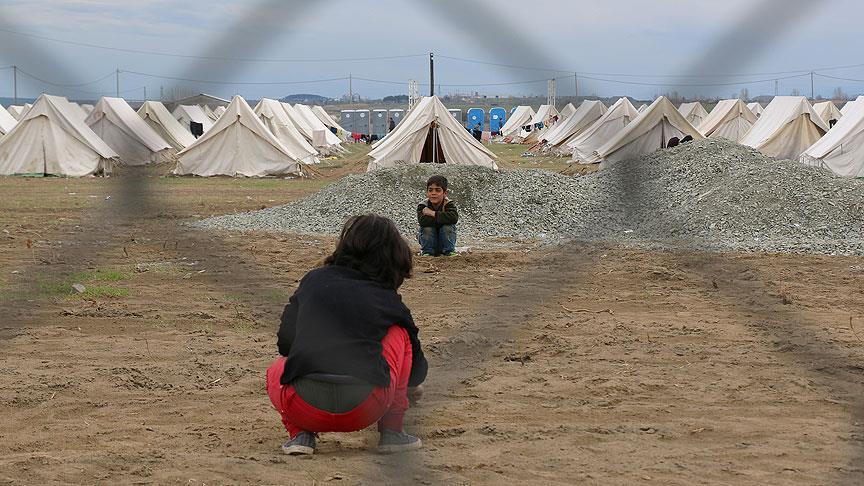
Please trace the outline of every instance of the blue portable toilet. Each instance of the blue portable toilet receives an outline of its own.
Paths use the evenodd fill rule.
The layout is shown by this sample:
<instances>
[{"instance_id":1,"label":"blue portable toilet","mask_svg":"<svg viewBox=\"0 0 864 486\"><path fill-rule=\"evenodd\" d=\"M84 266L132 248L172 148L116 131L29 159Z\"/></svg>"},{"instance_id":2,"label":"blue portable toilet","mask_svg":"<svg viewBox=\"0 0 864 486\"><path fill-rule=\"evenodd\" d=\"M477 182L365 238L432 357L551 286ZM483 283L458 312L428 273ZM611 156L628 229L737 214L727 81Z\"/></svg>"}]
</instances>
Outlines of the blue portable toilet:
<instances>
[{"instance_id":1,"label":"blue portable toilet","mask_svg":"<svg viewBox=\"0 0 864 486\"><path fill-rule=\"evenodd\" d=\"M469 130L473 130L475 126L479 125L482 132L485 126L485 111L480 108L470 108L467 113L466 126Z\"/></svg>"},{"instance_id":2,"label":"blue portable toilet","mask_svg":"<svg viewBox=\"0 0 864 486\"><path fill-rule=\"evenodd\" d=\"M501 129L505 123L507 117L507 113L504 109L499 107L495 107L490 110L490 133L500 133Z\"/></svg>"}]
</instances>

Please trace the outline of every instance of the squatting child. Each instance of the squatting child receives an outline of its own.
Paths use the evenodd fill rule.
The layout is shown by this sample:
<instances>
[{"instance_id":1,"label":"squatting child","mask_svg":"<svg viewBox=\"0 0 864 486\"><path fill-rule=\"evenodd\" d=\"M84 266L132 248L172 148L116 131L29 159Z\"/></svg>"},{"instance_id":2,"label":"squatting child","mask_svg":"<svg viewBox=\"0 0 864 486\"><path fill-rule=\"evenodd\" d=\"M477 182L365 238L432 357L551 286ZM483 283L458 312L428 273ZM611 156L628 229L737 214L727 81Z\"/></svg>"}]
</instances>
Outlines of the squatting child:
<instances>
[{"instance_id":1,"label":"squatting child","mask_svg":"<svg viewBox=\"0 0 864 486\"><path fill-rule=\"evenodd\" d=\"M455 203L448 198L448 181L446 177L439 175L434 175L427 180L426 200L417 207L418 222L420 227L418 239L421 246L421 256L451 256L456 255L456 225L458 221L458 213Z\"/></svg>"},{"instance_id":2,"label":"squatting child","mask_svg":"<svg viewBox=\"0 0 864 486\"><path fill-rule=\"evenodd\" d=\"M368 214L350 219L344 226L335 250L324 262L323 266L307 273L284 309L277 337L279 357L266 372L266 384L270 400L279 413L290 438L281 448L289 455L313 454L318 432L358 432L376 422L380 433L379 452L397 452L420 448L422 440L403 432L403 418L410 403L420 398L428 367L411 313L397 292L403 281L412 275L412 252L392 221L384 217Z\"/></svg>"}]
</instances>

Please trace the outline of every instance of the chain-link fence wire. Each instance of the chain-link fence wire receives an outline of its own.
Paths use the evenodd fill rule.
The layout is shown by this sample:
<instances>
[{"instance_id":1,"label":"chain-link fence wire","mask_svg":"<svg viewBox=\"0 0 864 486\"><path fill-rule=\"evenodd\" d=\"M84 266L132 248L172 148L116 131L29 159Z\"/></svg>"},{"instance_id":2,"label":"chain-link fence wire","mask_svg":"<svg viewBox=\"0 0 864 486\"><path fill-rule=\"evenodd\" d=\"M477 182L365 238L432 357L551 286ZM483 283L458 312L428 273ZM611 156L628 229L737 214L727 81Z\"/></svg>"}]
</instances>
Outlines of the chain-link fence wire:
<instances>
[{"instance_id":1,"label":"chain-link fence wire","mask_svg":"<svg viewBox=\"0 0 864 486\"><path fill-rule=\"evenodd\" d=\"M599 251L575 251L571 245L563 245L547 253L504 292L509 298L492 300L473 314L484 316L456 334L483 328L486 341L470 346L454 344L450 352L462 358L451 363L434 363L430 383L444 390L454 390L467 376L465 361L486 362L500 343L517 338L524 330L525 323L516 318L555 299L555 289L565 289L579 283L597 263ZM795 31L796 25L827 2L818 0L763 0L742 11L731 28L719 36L682 71L682 77L727 71L746 65ZM557 63L524 30L477 1L440 0L433 5L423 4L423 10L476 41L475 45L503 63L541 65L559 69ZM277 38L285 43L285 27L300 28L324 2L266 0L253 5L224 32L200 52L202 56L242 57L269 45ZM99 242L99 251L106 251L103 241L122 246L114 235L116 227L126 226L141 216L157 210L162 203L153 197L149 179L142 171L127 170L119 179L114 202L94 212L75 243L65 248L66 272L73 271L78 264L91 259L95 242ZM746 302L728 294L723 300L742 315L756 315L761 321L750 325L753 332L780 341L789 338L788 327L804 320L790 311L765 315L766 309L776 309L767 294ZM791 362L796 365L806 362L843 363L847 358L828 339L801 326L796 341L806 345L793 348ZM446 479L424 465L423 454L393 455L381 463L382 480L393 484L418 475L433 483ZM638 166L631 170L617 171L619 178L611 188L628 221L638 221L637 209L648 197L639 179L644 176ZM81 77L47 51L22 38L4 47L27 59L39 59L42 66L51 66L51 77L77 82ZM225 78L238 73L237 65L202 60L189 63L180 77ZM719 257L703 254L691 259L692 269L706 276L713 272ZM250 295L267 295L268 269L259 267L247 282L261 284L260 288L248 288ZM824 368L810 367L807 371L821 374L827 387L839 386L836 375ZM235 250L215 236L207 240L212 249L230 253ZM864 403L854 403L854 418L864 422ZM495 36L476 35L493 27L507 35ZM183 240L190 230L177 225L177 240ZM271 29L278 29L278 37L260 26L262 17ZM0 17L0 26L11 26L12 22ZM861 462L860 454L853 461Z\"/></svg>"}]
</instances>

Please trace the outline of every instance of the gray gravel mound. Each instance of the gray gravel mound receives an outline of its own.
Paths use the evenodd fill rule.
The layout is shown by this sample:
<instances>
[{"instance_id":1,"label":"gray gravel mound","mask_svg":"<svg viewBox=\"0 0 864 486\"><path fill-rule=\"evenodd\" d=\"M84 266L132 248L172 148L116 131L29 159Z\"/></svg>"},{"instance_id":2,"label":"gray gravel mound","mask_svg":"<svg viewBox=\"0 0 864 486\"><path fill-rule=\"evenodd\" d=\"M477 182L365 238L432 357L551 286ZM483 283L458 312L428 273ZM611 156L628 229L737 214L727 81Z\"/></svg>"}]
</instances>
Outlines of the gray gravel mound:
<instances>
[{"instance_id":1,"label":"gray gravel mound","mask_svg":"<svg viewBox=\"0 0 864 486\"><path fill-rule=\"evenodd\" d=\"M642 247L684 248L718 250L745 250L864 255L864 182L837 178L829 172L790 161L775 161L750 148L722 140L702 140L648 155L584 177L569 177L542 170L493 171L477 167L443 166L411 166L348 176L305 199L286 205L249 213L217 217L198 222L194 225L214 229L281 231L335 235L349 216L369 212L391 217L405 235L412 238L416 231L416 205L424 199L426 178L439 173L450 179L451 197L460 209L459 236L461 244L500 238L543 241L555 243L576 239L619 242Z\"/></svg>"}]
</instances>

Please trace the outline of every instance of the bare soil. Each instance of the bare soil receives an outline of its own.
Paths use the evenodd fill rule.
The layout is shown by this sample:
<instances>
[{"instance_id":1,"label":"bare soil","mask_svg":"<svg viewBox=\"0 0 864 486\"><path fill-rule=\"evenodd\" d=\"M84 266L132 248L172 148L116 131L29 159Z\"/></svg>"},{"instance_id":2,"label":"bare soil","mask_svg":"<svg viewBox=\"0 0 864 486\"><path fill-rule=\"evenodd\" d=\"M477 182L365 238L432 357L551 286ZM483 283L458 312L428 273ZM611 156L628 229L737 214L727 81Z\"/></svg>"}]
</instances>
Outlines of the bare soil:
<instances>
[{"instance_id":1,"label":"bare soil","mask_svg":"<svg viewBox=\"0 0 864 486\"><path fill-rule=\"evenodd\" d=\"M0 483L271 484L862 484L864 475L864 258L821 256L655 252L574 243L563 247L472 248L470 253L447 259L417 258L415 275L401 290L420 327L431 366L425 399L409 412L407 429L425 440L423 451L399 456L379 456L370 451L378 436L370 430L352 434L322 434L317 455L303 460L282 455L280 445L287 437L264 391L264 371L275 357L275 334L281 309L300 278L333 248L332 237L201 232L180 224L193 218L281 204L310 193L347 172L362 170L358 153L321 169L321 176L313 181L162 178L156 168L140 180L150 195L147 206L127 199L129 175L108 179L0 179ZM74 282L87 287L82 295L70 288Z\"/></svg>"}]
</instances>

